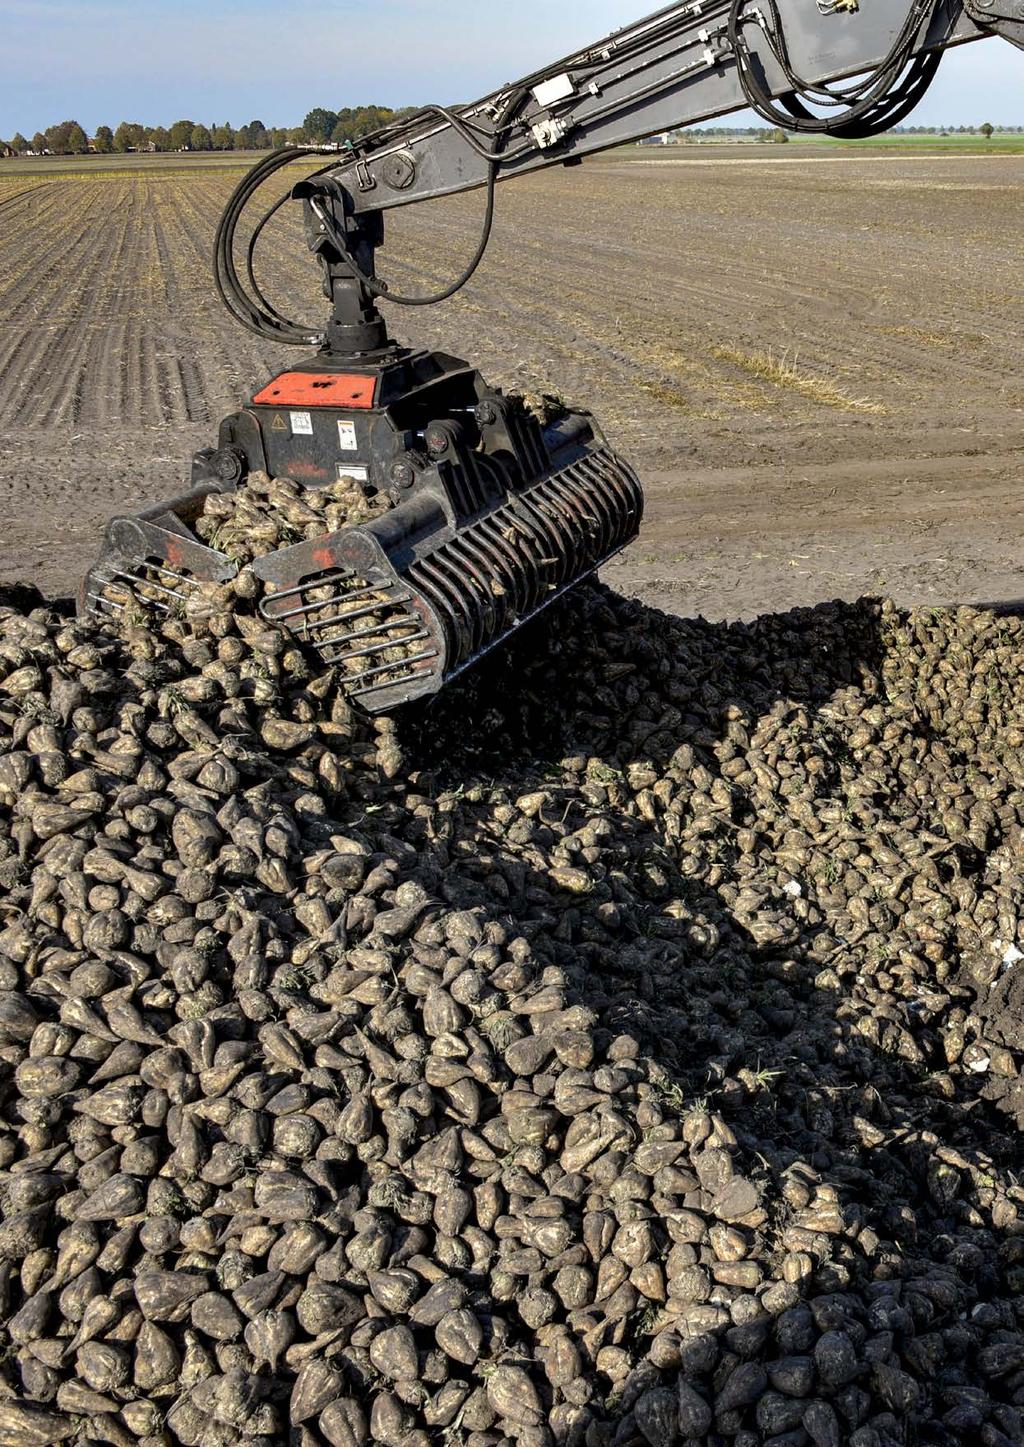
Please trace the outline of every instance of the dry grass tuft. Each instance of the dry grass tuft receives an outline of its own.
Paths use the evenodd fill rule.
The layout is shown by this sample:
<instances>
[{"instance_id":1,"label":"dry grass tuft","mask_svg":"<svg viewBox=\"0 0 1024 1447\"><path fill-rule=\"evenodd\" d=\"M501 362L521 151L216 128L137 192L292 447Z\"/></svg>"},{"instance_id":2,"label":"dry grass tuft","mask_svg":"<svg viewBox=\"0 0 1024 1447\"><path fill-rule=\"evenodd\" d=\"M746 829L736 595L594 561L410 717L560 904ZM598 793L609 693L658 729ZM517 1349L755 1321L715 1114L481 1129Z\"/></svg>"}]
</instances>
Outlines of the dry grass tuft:
<instances>
[{"instance_id":1,"label":"dry grass tuft","mask_svg":"<svg viewBox=\"0 0 1024 1447\"><path fill-rule=\"evenodd\" d=\"M713 355L720 360L727 361L761 381L795 391L816 402L844 410L885 416L889 410L882 404L868 399L853 396L829 378L802 371L798 368L796 355L791 361L786 353L777 356L771 349L764 351L746 351L738 348L719 346L713 349Z\"/></svg>"},{"instance_id":2,"label":"dry grass tuft","mask_svg":"<svg viewBox=\"0 0 1024 1447\"><path fill-rule=\"evenodd\" d=\"M956 338L952 335L939 335L911 325L891 325L872 328L883 335L896 337L902 340L917 342L923 345L950 351L956 344Z\"/></svg>"}]
</instances>

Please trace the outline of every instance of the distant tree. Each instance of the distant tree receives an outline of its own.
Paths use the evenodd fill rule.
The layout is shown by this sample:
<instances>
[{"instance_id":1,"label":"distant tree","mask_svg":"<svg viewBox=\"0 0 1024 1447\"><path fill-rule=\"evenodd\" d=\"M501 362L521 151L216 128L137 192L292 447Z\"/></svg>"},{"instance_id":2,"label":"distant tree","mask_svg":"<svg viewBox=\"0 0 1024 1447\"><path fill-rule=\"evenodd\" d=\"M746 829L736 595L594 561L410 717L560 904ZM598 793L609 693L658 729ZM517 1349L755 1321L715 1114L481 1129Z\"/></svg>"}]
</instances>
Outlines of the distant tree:
<instances>
[{"instance_id":1,"label":"distant tree","mask_svg":"<svg viewBox=\"0 0 1024 1447\"><path fill-rule=\"evenodd\" d=\"M212 151L212 136L210 130L204 125L198 124L193 127L190 139L190 149L199 152Z\"/></svg>"},{"instance_id":2,"label":"distant tree","mask_svg":"<svg viewBox=\"0 0 1024 1447\"><path fill-rule=\"evenodd\" d=\"M35 154L40 155L46 150L46 139L43 133L37 132L32 139L31 148Z\"/></svg>"},{"instance_id":3,"label":"distant tree","mask_svg":"<svg viewBox=\"0 0 1024 1447\"><path fill-rule=\"evenodd\" d=\"M214 150L225 151L233 149L235 142L235 133L233 128L230 124L226 123L214 128L212 134L212 143Z\"/></svg>"},{"instance_id":4,"label":"distant tree","mask_svg":"<svg viewBox=\"0 0 1024 1447\"><path fill-rule=\"evenodd\" d=\"M288 138L289 134L287 130L279 127L271 128L269 133L272 147L276 149L280 149L288 144Z\"/></svg>"},{"instance_id":5,"label":"distant tree","mask_svg":"<svg viewBox=\"0 0 1024 1447\"><path fill-rule=\"evenodd\" d=\"M146 135L145 128L139 123L121 122L113 136L113 149L121 154L142 149L146 143Z\"/></svg>"},{"instance_id":6,"label":"distant tree","mask_svg":"<svg viewBox=\"0 0 1024 1447\"><path fill-rule=\"evenodd\" d=\"M240 127L236 134L235 148L239 150L253 150L268 149L272 143L270 134L261 120L253 120L247 125Z\"/></svg>"},{"instance_id":7,"label":"distant tree","mask_svg":"<svg viewBox=\"0 0 1024 1447\"><path fill-rule=\"evenodd\" d=\"M305 139L311 143L322 143L330 140L339 120L338 113L317 107L313 109L306 117L303 123L302 129Z\"/></svg>"},{"instance_id":8,"label":"distant tree","mask_svg":"<svg viewBox=\"0 0 1024 1447\"><path fill-rule=\"evenodd\" d=\"M45 143L47 148L56 154L69 154L82 153L88 151L88 140L83 129L76 121L67 120L49 128L45 134Z\"/></svg>"},{"instance_id":9,"label":"distant tree","mask_svg":"<svg viewBox=\"0 0 1024 1447\"><path fill-rule=\"evenodd\" d=\"M192 134L195 127L195 122L191 120L181 120L170 126L170 148L176 151L183 151L190 148Z\"/></svg>"},{"instance_id":10,"label":"distant tree","mask_svg":"<svg viewBox=\"0 0 1024 1447\"><path fill-rule=\"evenodd\" d=\"M980 131L986 140L990 140L995 128L990 122L986 122L980 127Z\"/></svg>"},{"instance_id":11,"label":"distant tree","mask_svg":"<svg viewBox=\"0 0 1024 1447\"><path fill-rule=\"evenodd\" d=\"M96 130L94 139L95 143L96 151L101 154L108 154L114 149L114 137L111 128L107 126L99 126Z\"/></svg>"},{"instance_id":12,"label":"distant tree","mask_svg":"<svg viewBox=\"0 0 1024 1447\"><path fill-rule=\"evenodd\" d=\"M773 131L771 138L774 143L781 144L785 144L789 142L790 138L786 130L778 128Z\"/></svg>"},{"instance_id":13,"label":"distant tree","mask_svg":"<svg viewBox=\"0 0 1024 1447\"><path fill-rule=\"evenodd\" d=\"M306 138L304 127L300 126L289 128L286 133L286 138L288 143L294 145L299 145L305 142Z\"/></svg>"},{"instance_id":14,"label":"distant tree","mask_svg":"<svg viewBox=\"0 0 1024 1447\"><path fill-rule=\"evenodd\" d=\"M155 150L162 152L167 151L171 148L170 132L165 127L159 126L145 129L145 144L154 146Z\"/></svg>"},{"instance_id":15,"label":"distant tree","mask_svg":"<svg viewBox=\"0 0 1024 1447\"><path fill-rule=\"evenodd\" d=\"M30 149L30 142L18 131L12 138L10 143L11 147L17 154L21 155Z\"/></svg>"},{"instance_id":16,"label":"distant tree","mask_svg":"<svg viewBox=\"0 0 1024 1447\"><path fill-rule=\"evenodd\" d=\"M329 139L339 144L359 139L387 124L395 118L395 112L388 108L370 105L356 108L346 108L338 113L337 122Z\"/></svg>"}]
</instances>

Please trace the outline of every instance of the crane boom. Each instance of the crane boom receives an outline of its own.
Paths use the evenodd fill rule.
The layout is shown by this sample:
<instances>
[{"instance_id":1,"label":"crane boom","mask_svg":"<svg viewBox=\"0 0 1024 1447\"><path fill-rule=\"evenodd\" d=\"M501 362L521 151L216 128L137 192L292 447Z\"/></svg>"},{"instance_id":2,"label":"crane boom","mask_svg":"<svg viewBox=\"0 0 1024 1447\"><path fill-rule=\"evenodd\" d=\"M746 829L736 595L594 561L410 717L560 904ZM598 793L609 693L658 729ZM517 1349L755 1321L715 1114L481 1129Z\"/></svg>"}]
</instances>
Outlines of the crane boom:
<instances>
[{"instance_id":1,"label":"crane boom","mask_svg":"<svg viewBox=\"0 0 1024 1447\"><path fill-rule=\"evenodd\" d=\"M430 109L359 144L356 156L331 174L350 190L356 212L380 211L485 185L491 163L485 156L500 147L496 179L507 180L549 165L573 161L653 134L728 115L750 105L729 33L730 0L691 0L688 4L670 6L478 101L443 113ZM779 0L778 9L792 71L816 86L874 69L884 63L906 19L904 0L827 0ZM984 26L976 22L958 0L928 1L907 50L911 58L937 53L993 34L993 16ZM771 98L788 95L794 89L770 42L771 8L754 2L740 7L742 31ZM513 119L497 119L521 96ZM1018 23L1016 43L1024 45L1024 24ZM1006 20L1006 35L1012 40L1013 19Z\"/></svg>"},{"instance_id":2,"label":"crane boom","mask_svg":"<svg viewBox=\"0 0 1024 1447\"><path fill-rule=\"evenodd\" d=\"M376 304L382 299L410 306L445 300L470 278L487 249L497 184L558 164L573 165L594 154L643 137L750 108L774 125L851 139L876 134L901 122L924 96L947 49L997 35L1024 49L1024 0L820 0L689 0L671 5L467 106L429 106L350 145L286 148L258 164L233 195L218 233L214 269L222 300L238 321L264 337L297 346L320 340L338 353L372 351L386 334ZM249 243L246 281L239 276L233 248L240 218L257 190L279 169L311 154L323 155L325 165L290 194L305 204L308 240L324 271L324 289L335 308L327 331L280 316L256 281L253 259L260 234L285 198L265 213ZM383 240L383 215L392 209L485 186L489 194L480 248L463 274L435 297L400 297L376 277L375 255Z\"/></svg>"}]
</instances>

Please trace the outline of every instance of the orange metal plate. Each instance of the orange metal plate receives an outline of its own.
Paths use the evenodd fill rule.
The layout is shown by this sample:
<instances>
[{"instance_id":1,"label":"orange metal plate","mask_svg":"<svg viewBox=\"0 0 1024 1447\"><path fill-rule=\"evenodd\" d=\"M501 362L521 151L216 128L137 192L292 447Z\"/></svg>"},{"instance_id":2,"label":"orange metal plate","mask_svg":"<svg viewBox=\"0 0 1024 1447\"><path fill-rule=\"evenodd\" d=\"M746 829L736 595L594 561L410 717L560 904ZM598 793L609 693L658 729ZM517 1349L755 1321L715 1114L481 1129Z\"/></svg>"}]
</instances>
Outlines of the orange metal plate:
<instances>
[{"instance_id":1,"label":"orange metal plate","mask_svg":"<svg viewBox=\"0 0 1024 1447\"><path fill-rule=\"evenodd\" d=\"M375 376L294 372L285 374L277 378L253 398L253 404L284 407L343 407L357 409L372 409L376 383Z\"/></svg>"}]
</instances>

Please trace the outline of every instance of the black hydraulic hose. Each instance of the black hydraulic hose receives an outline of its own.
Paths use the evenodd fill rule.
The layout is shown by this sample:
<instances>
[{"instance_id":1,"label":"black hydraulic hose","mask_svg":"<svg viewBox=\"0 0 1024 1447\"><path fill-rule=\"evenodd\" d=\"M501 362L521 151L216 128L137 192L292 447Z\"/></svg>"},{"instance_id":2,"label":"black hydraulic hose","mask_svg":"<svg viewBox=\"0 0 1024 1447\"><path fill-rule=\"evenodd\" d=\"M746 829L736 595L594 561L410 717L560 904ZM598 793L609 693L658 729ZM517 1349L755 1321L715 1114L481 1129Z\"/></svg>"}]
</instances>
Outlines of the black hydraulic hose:
<instances>
[{"instance_id":1,"label":"black hydraulic hose","mask_svg":"<svg viewBox=\"0 0 1024 1447\"><path fill-rule=\"evenodd\" d=\"M882 133L901 123L916 108L930 87L944 54L940 49L915 58L910 73L900 87L879 106L877 114L858 121L843 122L837 119L828 133L837 138L848 140L867 139ZM792 117L815 119L795 94L780 96L781 102Z\"/></svg>"},{"instance_id":2,"label":"black hydraulic hose","mask_svg":"<svg viewBox=\"0 0 1024 1447\"><path fill-rule=\"evenodd\" d=\"M255 271L255 253L262 234L269 223L287 203L290 198L289 193L285 193L266 211L254 230L247 246L246 261L246 272L251 291L267 312L280 321L287 324L287 320L266 297L256 280Z\"/></svg>"},{"instance_id":3,"label":"black hydraulic hose","mask_svg":"<svg viewBox=\"0 0 1024 1447\"><path fill-rule=\"evenodd\" d=\"M220 298L227 309L242 325L260 337L289 345L307 345L321 341L323 333L316 328L288 320L270 308L257 286L257 300L246 294L236 270L233 248L239 219L252 197L272 175L285 166L313 154L328 154L324 148L304 149L289 147L271 153L255 165L234 191L220 219L214 244L214 280Z\"/></svg>"},{"instance_id":4,"label":"black hydraulic hose","mask_svg":"<svg viewBox=\"0 0 1024 1447\"><path fill-rule=\"evenodd\" d=\"M475 129L448 109L439 105L428 105L420 114L424 116L435 114L443 118L466 142L481 158L493 164L506 163L520 159L534 150L533 145L525 145L512 152L507 152L488 150L477 137L481 133L474 134Z\"/></svg>"},{"instance_id":5,"label":"black hydraulic hose","mask_svg":"<svg viewBox=\"0 0 1024 1447\"><path fill-rule=\"evenodd\" d=\"M266 297L255 276L255 255L258 244L266 227L291 198L291 194L286 192L264 213L254 230L247 247L246 264L247 277L253 295L264 309L274 317L287 324L287 320ZM334 162L313 173L312 179L323 175L335 168Z\"/></svg>"},{"instance_id":6,"label":"black hydraulic hose","mask_svg":"<svg viewBox=\"0 0 1024 1447\"><path fill-rule=\"evenodd\" d=\"M334 147L285 147L260 160L235 188L219 221L214 246L214 280L221 302L238 322L259 337L286 345L321 344L325 335L323 331L285 317L266 297L255 276L255 255L265 229L290 197L281 197L261 216L247 244L245 266L248 292L240 279L234 255L235 236L243 212L259 190L280 168L311 155L338 155ZM494 120L494 132L498 137L496 149L488 149L479 138L484 134L446 107L428 105L403 127L389 126L364 139L363 145L401 136L407 127L437 114L488 164L486 181L487 197L481 238L473 258L458 278L441 292L421 298L393 293L385 282L364 272L338 233L330 216L321 207L316 210L356 277L373 296L407 307L430 306L447 300L468 283L481 264L493 232L498 164L517 160L531 151L529 144L505 153L500 135L529 93L523 86L511 93ZM344 159L338 158L314 173L318 177L338 168Z\"/></svg>"},{"instance_id":7,"label":"black hydraulic hose","mask_svg":"<svg viewBox=\"0 0 1024 1447\"><path fill-rule=\"evenodd\" d=\"M883 99L912 55L914 41L925 20L934 8L934 0L914 0L898 36L885 59L864 80L856 80L848 86L808 82L796 76L790 63L783 26L775 0L766 0L766 7L771 18L771 25L768 29L768 39L776 57L795 90L810 97L819 97L822 104L837 106L845 104L870 104L872 99ZM749 50L743 56L749 63Z\"/></svg>"},{"instance_id":8,"label":"black hydraulic hose","mask_svg":"<svg viewBox=\"0 0 1024 1447\"><path fill-rule=\"evenodd\" d=\"M758 18L744 13L746 0L731 0L727 29L744 93L751 107L769 123L799 132L837 135L846 138L872 133L884 123L892 125L913 107L907 103L912 94L916 105L938 67L929 57L913 57L914 42L934 5L934 0L915 0L888 55L866 79L843 88L808 83L795 74L789 59L782 23L774 0L762 0L771 20L763 29L770 48L793 90L783 100L784 110L777 107L758 73L742 28ZM798 97L805 96L824 106L847 107L838 117L815 117ZM911 70L901 84L900 77L909 64Z\"/></svg>"},{"instance_id":9,"label":"black hydraulic hose","mask_svg":"<svg viewBox=\"0 0 1024 1447\"><path fill-rule=\"evenodd\" d=\"M351 252L347 252L346 261L356 277L375 297L406 307L422 307L437 304L449 299L465 286L477 271L487 251L493 230L497 169L496 164L491 163L488 174L486 207L480 243L470 263L461 275L446 289L436 294L420 297L403 295L393 292L385 281L364 272ZM316 213L332 235L336 245L345 249L329 214L321 208Z\"/></svg>"}]
</instances>

